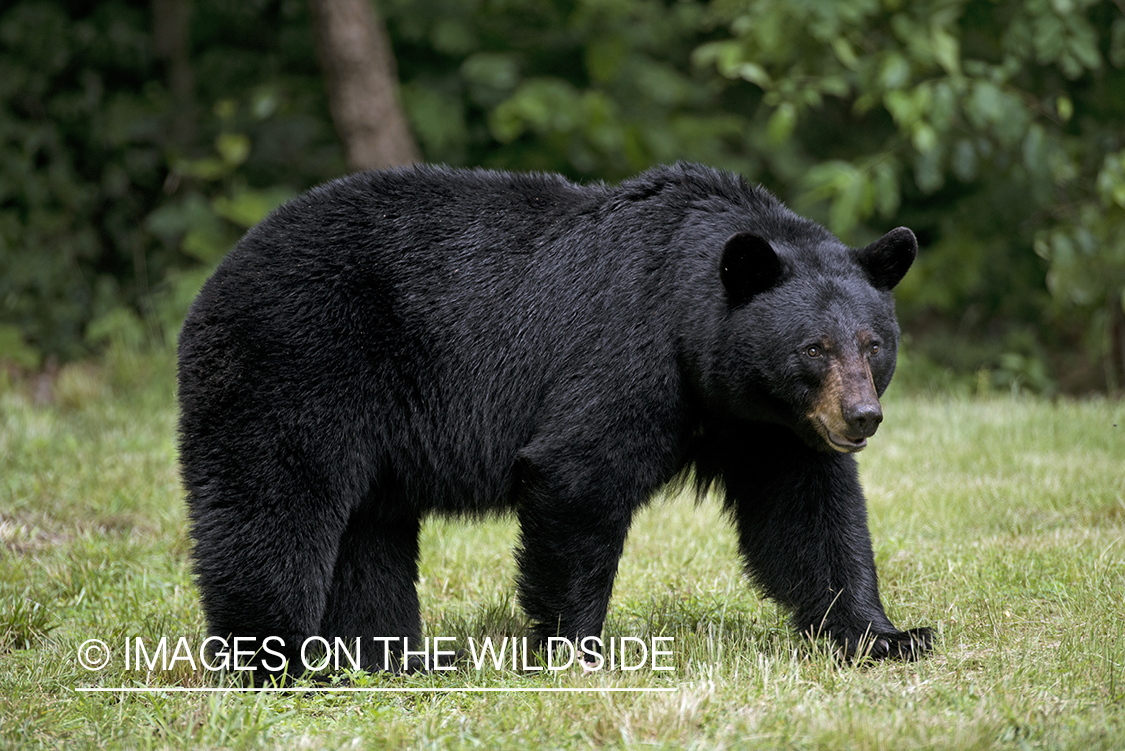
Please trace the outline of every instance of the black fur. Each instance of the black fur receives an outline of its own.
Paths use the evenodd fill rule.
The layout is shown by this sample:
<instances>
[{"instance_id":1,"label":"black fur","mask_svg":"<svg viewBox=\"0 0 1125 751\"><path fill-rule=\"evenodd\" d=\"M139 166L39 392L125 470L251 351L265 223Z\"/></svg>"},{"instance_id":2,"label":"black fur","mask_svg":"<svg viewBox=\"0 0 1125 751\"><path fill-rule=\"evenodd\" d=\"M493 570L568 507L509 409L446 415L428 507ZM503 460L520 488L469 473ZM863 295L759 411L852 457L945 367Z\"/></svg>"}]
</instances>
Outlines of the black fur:
<instances>
[{"instance_id":1,"label":"black fur","mask_svg":"<svg viewBox=\"0 0 1125 751\"><path fill-rule=\"evenodd\" d=\"M521 526L518 593L536 637L599 635L631 517L662 485L692 475L700 488L719 488L737 525L746 566L764 592L792 610L798 630L828 634L851 654L865 637L874 657L912 656L931 647L928 631L900 632L886 618L879 598L863 498L852 457L828 445L807 416L831 380L859 361L851 353L860 329L879 337L879 354L862 354L880 394L893 372L898 333L889 290L909 265L915 246L908 229L858 252L735 175L685 164L651 170L617 188L572 185L561 177L420 167L355 175L324 185L286 204L246 235L204 287L185 321L179 344L180 451L195 544L196 571L211 634L282 637L292 646L308 636L421 637L415 578L419 522L426 515L515 511ZM830 342L839 356L807 357L809 342Z\"/></svg>"}]
</instances>

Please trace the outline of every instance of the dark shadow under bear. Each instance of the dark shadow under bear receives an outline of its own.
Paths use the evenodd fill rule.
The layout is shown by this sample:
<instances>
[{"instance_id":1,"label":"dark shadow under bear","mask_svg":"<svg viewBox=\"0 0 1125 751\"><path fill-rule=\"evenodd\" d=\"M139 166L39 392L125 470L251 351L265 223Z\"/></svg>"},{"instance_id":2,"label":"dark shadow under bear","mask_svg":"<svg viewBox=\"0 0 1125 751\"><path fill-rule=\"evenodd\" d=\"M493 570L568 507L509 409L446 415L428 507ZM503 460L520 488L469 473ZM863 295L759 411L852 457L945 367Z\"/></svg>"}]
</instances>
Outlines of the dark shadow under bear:
<instances>
[{"instance_id":1,"label":"dark shadow under bear","mask_svg":"<svg viewBox=\"0 0 1125 751\"><path fill-rule=\"evenodd\" d=\"M864 501L853 457L882 420L878 399L894 371L898 338L891 293L917 252L913 233L900 227L865 249L850 250L824 228L791 212L768 193L728 173L682 164L651 170L617 187L572 185L561 177L420 167L354 175L313 190L280 208L247 234L205 285L184 323L179 346L180 452L189 505L198 581L211 634L284 638L288 659L306 637L421 637L416 586L419 524L426 514L516 513L520 526L518 592L535 637L600 635L630 519L661 487L680 477L720 492L736 526L747 571L764 592L790 610L800 632L829 636L849 655L862 648L874 657L912 658L932 647L930 630L900 631L889 621L880 602ZM369 650L368 667L383 668L381 650Z\"/></svg>"}]
</instances>

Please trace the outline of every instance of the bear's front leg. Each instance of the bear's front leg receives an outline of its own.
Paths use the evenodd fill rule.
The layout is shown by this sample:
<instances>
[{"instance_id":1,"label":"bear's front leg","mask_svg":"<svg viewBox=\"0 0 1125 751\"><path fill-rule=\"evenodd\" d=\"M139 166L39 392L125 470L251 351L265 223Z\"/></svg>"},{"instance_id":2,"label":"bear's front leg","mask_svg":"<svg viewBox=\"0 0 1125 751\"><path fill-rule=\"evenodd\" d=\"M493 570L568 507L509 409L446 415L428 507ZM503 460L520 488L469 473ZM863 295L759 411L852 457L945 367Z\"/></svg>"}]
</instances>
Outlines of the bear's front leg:
<instances>
[{"instance_id":1,"label":"bear's front leg","mask_svg":"<svg viewBox=\"0 0 1125 751\"><path fill-rule=\"evenodd\" d=\"M865 656L876 659L915 659L933 647L933 634L929 627L900 631L888 620L879 596L873 552L867 524L866 504L853 456L813 450L797 438L772 436L768 442L757 437L738 437L726 446L723 453L731 458L721 470L727 491L726 505L736 521L741 552L752 579L772 598L791 610L794 627L805 636L832 638L847 659Z\"/></svg>"}]
</instances>

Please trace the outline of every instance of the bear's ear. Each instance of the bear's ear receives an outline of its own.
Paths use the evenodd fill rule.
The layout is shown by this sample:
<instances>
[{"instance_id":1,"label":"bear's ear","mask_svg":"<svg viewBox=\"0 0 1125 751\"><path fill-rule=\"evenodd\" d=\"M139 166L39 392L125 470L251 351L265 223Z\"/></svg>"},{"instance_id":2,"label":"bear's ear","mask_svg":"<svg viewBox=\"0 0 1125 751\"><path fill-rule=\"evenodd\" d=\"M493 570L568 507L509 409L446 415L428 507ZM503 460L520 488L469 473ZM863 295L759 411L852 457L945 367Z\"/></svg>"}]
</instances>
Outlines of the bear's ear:
<instances>
[{"instance_id":1,"label":"bear's ear","mask_svg":"<svg viewBox=\"0 0 1125 751\"><path fill-rule=\"evenodd\" d=\"M916 239L912 231L904 227L899 227L889 232L881 238L868 246L851 251L857 261L867 274L875 288L884 291L889 291L899 283L915 259L918 247Z\"/></svg>"},{"instance_id":2,"label":"bear's ear","mask_svg":"<svg viewBox=\"0 0 1125 751\"><path fill-rule=\"evenodd\" d=\"M755 234L747 232L740 232L731 236L724 245L720 266L720 279L729 296L732 303L738 304L774 286L780 278L783 270L780 258L766 240Z\"/></svg>"}]
</instances>

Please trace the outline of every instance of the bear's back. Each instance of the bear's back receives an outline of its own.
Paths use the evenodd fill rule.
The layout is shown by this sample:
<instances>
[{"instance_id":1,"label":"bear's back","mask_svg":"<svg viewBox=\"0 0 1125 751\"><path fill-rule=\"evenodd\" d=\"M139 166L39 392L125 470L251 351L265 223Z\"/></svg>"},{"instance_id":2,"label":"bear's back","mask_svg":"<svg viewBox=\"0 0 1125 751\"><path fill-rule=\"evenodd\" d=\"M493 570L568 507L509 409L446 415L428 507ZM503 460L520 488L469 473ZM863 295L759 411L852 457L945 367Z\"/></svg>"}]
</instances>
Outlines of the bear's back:
<instances>
[{"instance_id":1,"label":"bear's back","mask_svg":"<svg viewBox=\"0 0 1125 751\"><path fill-rule=\"evenodd\" d=\"M638 270L643 249L618 247L604 237L603 209L611 192L602 186L578 187L560 177L420 168L359 174L329 183L289 202L248 233L208 281L189 314L181 336L181 398L185 413L230 410L222 418L298 436L316 422L311 436L332 434L331 444L376 455L392 445L395 480L407 496L450 497L451 510L488 507L506 492L515 455L554 414L577 408L567 390L608 391L645 378L668 378L656 372L676 365L639 338L635 321L647 317L630 300L654 300ZM647 346L652 358L639 359L628 350ZM457 498L456 488L471 488L475 498ZM596 388L578 384L582 379L602 381Z\"/></svg>"}]
</instances>

